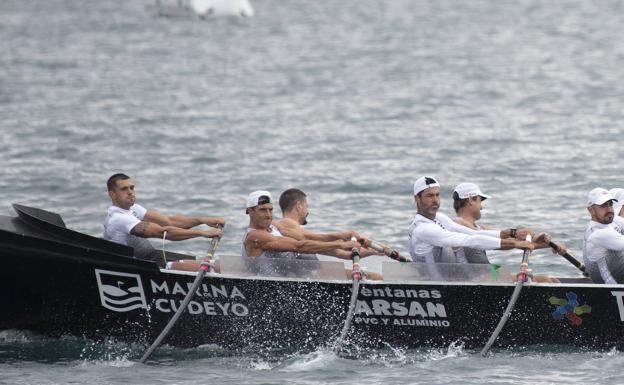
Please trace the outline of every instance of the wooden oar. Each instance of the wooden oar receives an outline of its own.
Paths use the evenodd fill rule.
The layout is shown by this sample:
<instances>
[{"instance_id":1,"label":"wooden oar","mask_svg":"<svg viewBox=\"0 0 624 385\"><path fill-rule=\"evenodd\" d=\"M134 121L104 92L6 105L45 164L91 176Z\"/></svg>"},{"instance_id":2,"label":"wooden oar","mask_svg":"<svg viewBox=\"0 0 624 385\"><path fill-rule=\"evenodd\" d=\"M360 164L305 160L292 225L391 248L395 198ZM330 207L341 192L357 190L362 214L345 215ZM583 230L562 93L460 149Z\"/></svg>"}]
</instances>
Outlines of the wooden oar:
<instances>
[{"instance_id":1,"label":"wooden oar","mask_svg":"<svg viewBox=\"0 0 624 385\"><path fill-rule=\"evenodd\" d=\"M527 276L529 258L531 254L531 249L526 249L523 254L522 262L520 266L520 270L517 276L517 281L511 298L506 309L495 330L484 347L481 352L481 356L485 357L488 352L502 330L511 314L512 311L519 296L521 290L524 284L527 280L528 274ZM526 240L530 242L531 240L531 235L527 235Z\"/></svg>"},{"instance_id":2,"label":"wooden oar","mask_svg":"<svg viewBox=\"0 0 624 385\"><path fill-rule=\"evenodd\" d=\"M557 253L563 257L581 271L582 271L584 276L589 276L587 272L586 273L586 268L584 264L575 258L566 251L564 254L559 254L558 250L559 248L553 241L549 241L549 246L554 249Z\"/></svg>"},{"instance_id":3,"label":"wooden oar","mask_svg":"<svg viewBox=\"0 0 624 385\"><path fill-rule=\"evenodd\" d=\"M352 292L350 302L346 319L339 337L335 344L334 343L333 351L336 355L338 353L350 328L356 305L357 298L359 293L359 286L362 276L359 263L360 257L358 248L353 248L351 252L351 257L353 262L352 275L353 284L352 285ZM352 241L357 241L356 237L352 237Z\"/></svg>"},{"instance_id":4,"label":"wooden oar","mask_svg":"<svg viewBox=\"0 0 624 385\"><path fill-rule=\"evenodd\" d=\"M139 361L140 363L144 363L147 359L160 344L168 334L173 327L180 316L186 309L193 296L196 292L206 272L210 270L212 260L220 239L219 237L213 237L209 250L206 257L206 261L203 261L191 288L176 312L160 334L144 354ZM219 224L217 228L222 227Z\"/></svg>"},{"instance_id":5,"label":"wooden oar","mask_svg":"<svg viewBox=\"0 0 624 385\"><path fill-rule=\"evenodd\" d=\"M413 262L413 260L409 257L405 257L400 255L398 251L396 249L392 249L390 253L386 256L394 260L401 262ZM372 241L370 247L376 251L379 252L384 253L384 248L376 242Z\"/></svg>"}]
</instances>

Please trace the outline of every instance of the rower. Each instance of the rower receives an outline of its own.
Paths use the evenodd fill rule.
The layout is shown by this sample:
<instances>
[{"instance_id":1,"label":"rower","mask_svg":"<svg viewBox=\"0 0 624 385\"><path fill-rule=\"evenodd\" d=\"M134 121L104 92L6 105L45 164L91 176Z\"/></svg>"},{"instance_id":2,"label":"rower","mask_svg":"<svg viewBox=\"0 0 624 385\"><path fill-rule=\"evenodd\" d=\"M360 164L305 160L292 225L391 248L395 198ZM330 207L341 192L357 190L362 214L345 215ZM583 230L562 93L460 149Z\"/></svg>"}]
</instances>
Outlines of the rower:
<instances>
[{"instance_id":1,"label":"rower","mask_svg":"<svg viewBox=\"0 0 624 385\"><path fill-rule=\"evenodd\" d=\"M241 251L241 256L254 258L259 257L293 259L310 259L308 254L324 254L342 250L350 252L354 247L359 249L362 245L357 241L339 239L329 240L297 239L281 233L277 226L273 224L273 206L271 200L271 194L267 191L255 191L249 194L246 204L246 212L249 216L249 226L242 240ZM350 278L350 272L346 275Z\"/></svg>"},{"instance_id":2,"label":"rower","mask_svg":"<svg viewBox=\"0 0 624 385\"><path fill-rule=\"evenodd\" d=\"M470 183L461 183L454 188L453 195L453 206L458 216L455 218L455 222L461 225L474 230L493 230L490 226L476 223L481 218L482 202L491 196L484 194L476 184ZM486 250L476 248L462 247L454 251L459 260L463 260L467 263L484 264L490 264ZM525 237L530 234L533 238L547 237L546 234L534 236L534 231L528 228L514 229L512 228L509 235L512 237ZM560 283L557 278L540 275L534 275L533 280L537 282L545 282ZM547 242L543 242L535 246L548 247Z\"/></svg>"},{"instance_id":3,"label":"rower","mask_svg":"<svg viewBox=\"0 0 624 385\"><path fill-rule=\"evenodd\" d=\"M624 283L624 236L621 232L621 227L614 220L613 205L618 202L607 189L597 187L588 192L587 203L587 209L591 216L591 220L584 234L583 249L583 257L586 268L593 282L612 284Z\"/></svg>"},{"instance_id":4,"label":"rower","mask_svg":"<svg viewBox=\"0 0 624 385\"><path fill-rule=\"evenodd\" d=\"M516 239L511 237L513 230L509 229L500 231L490 230L476 230L457 224L447 216L438 212L440 204L440 185L434 177L424 176L414 182L414 197L417 208L417 214L408 229L408 247L411 255L415 262L434 263L450 263L465 262L465 258L455 253L453 248L468 247L486 250L497 249L505 250L514 248L529 249L536 248L534 243Z\"/></svg>"},{"instance_id":5,"label":"rower","mask_svg":"<svg viewBox=\"0 0 624 385\"><path fill-rule=\"evenodd\" d=\"M202 261L188 260L182 260L174 262L166 262L162 254L156 250L146 238L163 238L174 241L184 240L199 237L215 238L223 236L223 231L217 228L201 229L192 228L203 224L213 227L221 227L226 223L222 217L195 217L179 215L169 216L153 210L149 210L136 203L135 184L129 176L118 173L111 176L107 182L108 195L113 203L108 209L104 224L104 239L129 246L134 248L135 258L153 261L161 267L179 270L198 271Z\"/></svg>"},{"instance_id":6,"label":"rower","mask_svg":"<svg viewBox=\"0 0 624 385\"><path fill-rule=\"evenodd\" d=\"M307 223L307 218L309 214L307 195L300 189L292 188L284 191L280 196L279 203L283 219L272 222L282 235L301 240L308 240L331 241L341 240L346 241L350 240L354 237L360 241L363 245L369 245L373 242L366 238L360 237L358 233L354 231L348 231L328 233L319 233L303 228ZM326 255L344 259L351 259L351 251L339 249L322 253ZM370 247L360 247L360 257L362 258L373 255L385 255L376 251ZM390 253L391 249L382 245L383 249ZM319 259L315 256L309 256L315 259Z\"/></svg>"}]
</instances>

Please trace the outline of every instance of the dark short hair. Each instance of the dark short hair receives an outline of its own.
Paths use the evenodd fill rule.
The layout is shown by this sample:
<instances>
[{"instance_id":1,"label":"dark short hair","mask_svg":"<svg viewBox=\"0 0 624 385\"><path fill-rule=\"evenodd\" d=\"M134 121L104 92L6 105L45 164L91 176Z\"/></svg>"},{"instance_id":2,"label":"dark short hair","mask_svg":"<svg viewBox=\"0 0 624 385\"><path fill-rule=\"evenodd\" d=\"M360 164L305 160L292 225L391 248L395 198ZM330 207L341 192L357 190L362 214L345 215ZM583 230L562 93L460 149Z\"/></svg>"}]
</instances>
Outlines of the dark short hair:
<instances>
[{"instance_id":1,"label":"dark short hair","mask_svg":"<svg viewBox=\"0 0 624 385\"><path fill-rule=\"evenodd\" d=\"M107 187L108 191L112 191L116 186L116 182L119 180L126 180L131 178L125 174L121 173L116 173L109 178L107 182Z\"/></svg>"},{"instance_id":2,"label":"dark short hair","mask_svg":"<svg viewBox=\"0 0 624 385\"><path fill-rule=\"evenodd\" d=\"M282 212L286 212L292 210L297 203L303 203L307 196L304 192L299 189L293 188L284 191L280 196L279 201L279 205Z\"/></svg>"}]
</instances>

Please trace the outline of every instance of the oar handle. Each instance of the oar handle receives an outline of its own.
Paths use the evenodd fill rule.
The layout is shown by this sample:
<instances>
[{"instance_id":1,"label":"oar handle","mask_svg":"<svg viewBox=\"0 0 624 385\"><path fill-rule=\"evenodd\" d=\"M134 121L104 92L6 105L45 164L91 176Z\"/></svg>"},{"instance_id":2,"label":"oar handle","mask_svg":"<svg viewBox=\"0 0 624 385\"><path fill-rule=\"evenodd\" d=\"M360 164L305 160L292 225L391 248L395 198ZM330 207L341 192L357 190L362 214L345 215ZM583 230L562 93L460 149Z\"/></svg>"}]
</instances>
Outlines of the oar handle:
<instances>
[{"instance_id":1,"label":"oar handle","mask_svg":"<svg viewBox=\"0 0 624 385\"><path fill-rule=\"evenodd\" d=\"M357 280L357 281L361 280L362 275L361 270L360 263L360 254L358 246L351 249L351 258L353 263L352 272L352 276L353 280ZM350 241L357 242L357 239L353 236Z\"/></svg>"},{"instance_id":2,"label":"oar handle","mask_svg":"<svg viewBox=\"0 0 624 385\"><path fill-rule=\"evenodd\" d=\"M586 269L585 265L581 262L575 258L566 251L565 253L561 254L560 255L570 262L587 276ZM553 241L549 241L549 246L558 252L559 247Z\"/></svg>"},{"instance_id":3,"label":"oar handle","mask_svg":"<svg viewBox=\"0 0 624 385\"><path fill-rule=\"evenodd\" d=\"M211 264L215 262L211 260L213 258L220 241L220 237L213 237L209 248L207 252L205 260L206 262L201 264L200 269L204 270L205 271L209 271L211 267ZM224 225L219 224L215 227L222 230L223 226Z\"/></svg>"},{"instance_id":4,"label":"oar handle","mask_svg":"<svg viewBox=\"0 0 624 385\"><path fill-rule=\"evenodd\" d=\"M413 262L411 258L402 256L400 254L397 250L393 249L392 249L390 253L387 256L392 259L401 262ZM384 253L384 248L376 242L372 242L370 246L373 249L378 252L383 253Z\"/></svg>"},{"instance_id":5,"label":"oar handle","mask_svg":"<svg viewBox=\"0 0 624 385\"><path fill-rule=\"evenodd\" d=\"M529 258L531 254L531 249L525 249L523 255L522 261L520 267L519 272L517 276L519 281L523 281L526 282L529 275L528 270ZM532 241L532 237L529 233L526 237L526 242L530 242Z\"/></svg>"}]
</instances>

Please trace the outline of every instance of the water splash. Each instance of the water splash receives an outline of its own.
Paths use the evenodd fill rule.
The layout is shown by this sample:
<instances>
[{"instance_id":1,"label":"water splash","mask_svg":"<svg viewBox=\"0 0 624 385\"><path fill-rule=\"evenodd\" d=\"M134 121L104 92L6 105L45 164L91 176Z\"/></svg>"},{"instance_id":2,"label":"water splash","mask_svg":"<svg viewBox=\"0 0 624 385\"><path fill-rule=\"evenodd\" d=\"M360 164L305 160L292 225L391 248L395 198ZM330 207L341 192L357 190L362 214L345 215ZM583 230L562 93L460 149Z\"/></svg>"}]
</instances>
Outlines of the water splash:
<instances>
[{"instance_id":1,"label":"water splash","mask_svg":"<svg viewBox=\"0 0 624 385\"><path fill-rule=\"evenodd\" d=\"M27 343L32 341L38 337L32 333L28 331L17 330L13 329L8 329L6 330L0 330L0 343Z\"/></svg>"},{"instance_id":2,"label":"water splash","mask_svg":"<svg viewBox=\"0 0 624 385\"><path fill-rule=\"evenodd\" d=\"M112 339L97 342L91 341L87 341L86 345L81 349L80 358L84 366L96 365L101 366L101 365L119 367L125 367L134 365L132 358L144 350L143 345L122 343Z\"/></svg>"},{"instance_id":3,"label":"water splash","mask_svg":"<svg viewBox=\"0 0 624 385\"><path fill-rule=\"evenodd\" d=\"M293 360L285 362L284 366L279 370L286 371L316 371L326 367L331 363L337 360L338 356L332 351L324 347L313 352L308 353L296 358Z\"/></svg>"}]
</instances>

